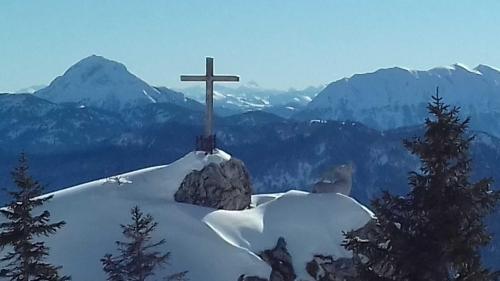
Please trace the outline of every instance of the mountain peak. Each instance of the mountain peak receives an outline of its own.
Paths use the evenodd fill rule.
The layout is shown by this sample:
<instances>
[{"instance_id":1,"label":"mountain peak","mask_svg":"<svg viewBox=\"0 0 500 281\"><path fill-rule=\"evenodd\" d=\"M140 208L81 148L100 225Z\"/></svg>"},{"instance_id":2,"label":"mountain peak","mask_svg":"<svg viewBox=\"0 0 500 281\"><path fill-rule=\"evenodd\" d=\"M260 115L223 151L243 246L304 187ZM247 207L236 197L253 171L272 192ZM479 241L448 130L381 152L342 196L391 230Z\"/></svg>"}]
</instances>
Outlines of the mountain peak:
<instances>
[{"instance_id":1,"label":"mountain peak","mask_svg":"<svg viewBox=\"0 0 500 281\"><path fill-rule=\"evenodd\" d=\"M124 64L96 55L91 55L79 61L66 70L63 75L58 77L51 82L49 86L39 90L34 93L37 96L55 103L77 103L78 105L95 107L107 110L116 111L126 108L153 103L162 102L174 104L184 107L193 109L197 109L202 106L190 99L186 99L182 93L176 92L164 87L157 88L150 85L133 74L128 71Z\"/></svg>"},{"instance_id":2,"label":"mountain peak","mask_svg":"<svg viewBox=\"0 0 500 281\"><path fill-rule=\"evenodd\" d=\"M487 65L481 64L480 64L474 68L476 70L484 74L487 73L496 73L500 74L500 70L496 68Z\"/></svg>"},{"instance_id":3,"label":"mountain peak","mask_svg":"<svg viewBox=\"0 0 500 281\"><path fill-rule=\"evenodd\" d=\"M78 67L85 66L106 65L111 65L124 67L126 69L124 65L121 63L105 58L105 57L94 54L82 59L76 63L73 67L78 66Z\"/></svg>"},{"instance_id":4,"label":"mountain peak","mask_svg":"<svg viewBox=\"0 0 500 281\"><path fill-rule=\"evenodd\" d=\"M33 93L40 97L56 103L67 102L75 103L102 108L109 110L118 110L124 107L141 104L154 103L163 99L166 94L159 91L128 71L126 67L121 63L96 55L92 55L79 61L72 66L61 76L52 81L49 86Z\"/></svg>"},{"instance_id":5,"label":"mountain peak","mask_svg":"<svg viewBox=\"0 0 500 281\"><path fill-rule=\"evenodd\" d=\"M456 63L452 65L452 68L456 70L459 70L473 73L480 74L477 70L466 65L461 63Z\"/></svg>"},{"instance_id":6,"label":"mountain peak","mask_svg":"<svg viewBox=\"0 0 500 281\"><path fill-rule=\"evenodd\" d=\"M385 68L383 68L378 70L374 72L377 73L381 73L393 75L398 75L396 74L403 75L408 75L414 73L415 71L408 68L396 66L393 67Z\"/></svg>"},{"instance_id":7,"label":"mountain peak","mask_svg":"<svg viewBox=\"0 0 500 281\"><path fill-rule=\"evenodd\" d=\"M96 79L103 78L102 76L116 75L123 76L133 76L127 69L124 65L120 63L94 54L79 61L68 69L64 74L64 76L68 75L72 76L75 75L80 76L83 82L85 82L89 79Z\"/></svg>"}]
</instances>

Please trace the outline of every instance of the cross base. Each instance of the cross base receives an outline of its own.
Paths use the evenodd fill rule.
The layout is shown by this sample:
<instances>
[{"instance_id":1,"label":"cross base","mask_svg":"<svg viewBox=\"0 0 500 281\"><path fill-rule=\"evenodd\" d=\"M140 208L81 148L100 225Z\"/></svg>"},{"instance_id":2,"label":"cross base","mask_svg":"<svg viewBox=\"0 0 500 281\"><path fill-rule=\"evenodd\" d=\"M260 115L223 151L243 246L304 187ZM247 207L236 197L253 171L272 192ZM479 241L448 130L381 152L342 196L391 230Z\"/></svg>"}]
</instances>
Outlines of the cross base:
<instances>
[{"instance_id":1,"label":"cross base","mask_svg":"<svg viewBox=\"0 0 500 281\"><path fill-rule=\"evenodd\" d=\"M196 136L196 151L205 151L206 153L213 154L213 152L216 146L216 136L214 135L204 136L206 135Z\"/></svg>"}]
</instances>

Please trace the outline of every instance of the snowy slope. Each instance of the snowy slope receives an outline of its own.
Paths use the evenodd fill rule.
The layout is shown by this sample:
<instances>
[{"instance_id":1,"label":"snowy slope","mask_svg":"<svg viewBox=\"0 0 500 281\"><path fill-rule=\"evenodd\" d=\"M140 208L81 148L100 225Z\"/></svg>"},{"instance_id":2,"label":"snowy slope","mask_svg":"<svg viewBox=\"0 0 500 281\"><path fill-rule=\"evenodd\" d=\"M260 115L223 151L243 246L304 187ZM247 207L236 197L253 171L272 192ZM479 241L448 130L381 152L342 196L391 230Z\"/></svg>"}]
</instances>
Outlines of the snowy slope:
<instances>
[{"instance_id":1,"label":"snowy slope","mask_svg":"<svg viewBox=\"0 0 500 281\"><path fill-rule=\"evenodd\" d=\"M72 66L61 76L52 81L49 86L34 92L34 94L40 97L56 103L63 103L68 102L97 107L116 111L128 107L138 105L161 102L170 102L178 104L182 104L189 101L180 93L175 92L166 88L156 88L151 86L136 76L129 72L123 64L110 60L100 56L93 55L83 59Z\"/></svg>"},{"instance_id":2,"label":"snowy slope","mask_svg":"<svg viewBox=\"0 0 500 281\"><path fill-rule=\"evenodd\" d=\"M308 118L319 118L339 120L352 120L362 122L369 126L381 129L387 129L421 124L427 115L425 107L438 86L440 95L445 98L445 102L462 107L462 114L472 116L473 126L477 129L500 135L500 125L494 121L500 118L500 71L484 65L480 65L473 69L460 64L456 64L451 66L434 68L427 71L420 71L410 70L398 67L378 70L372 73L359 74L331 83L308 104L304 112L300 113L297 117Z\"/></svg>"},{"instance_id":3,"label":"snowy slope","mask_svg":"<svg viewBox=\"0 0 500 281\"><path fill-rule=\"evenodd\" d=\"M327 254L342 258L349 255L340 245L342 238L341 231L361 227L373 216L369 211L351 198L337 194L312 194L296 191L280 194L253 196L254 208L242 211L217 210L174 202L173 195L185 175L193 170L199 170L209 162L227 161L231 157L220 150L217 154L209 156L193 152L169 165L149 168L84 184L53 193L54 197L46 206L50 211L54 221L65 220L68 224L48 241L52 254L50 258L53 263L63 265L64 273L72 275L73 280L105 280L99 260L107 252L113 253L115 249L114 241L122 238L119 224L129 222L129 209L137 204L146 212L151 213L159 224L155 239L167 238L165 249L172 252L171 266L166 268L164 273L185 270L189 270L190 280L234 281L242 274L269 276L270 267L258 257L256 253L273 247L280 236L285 237L299 278L309 281L304 265L312 259L313 254Z\"/></svg>"}]
</instances>

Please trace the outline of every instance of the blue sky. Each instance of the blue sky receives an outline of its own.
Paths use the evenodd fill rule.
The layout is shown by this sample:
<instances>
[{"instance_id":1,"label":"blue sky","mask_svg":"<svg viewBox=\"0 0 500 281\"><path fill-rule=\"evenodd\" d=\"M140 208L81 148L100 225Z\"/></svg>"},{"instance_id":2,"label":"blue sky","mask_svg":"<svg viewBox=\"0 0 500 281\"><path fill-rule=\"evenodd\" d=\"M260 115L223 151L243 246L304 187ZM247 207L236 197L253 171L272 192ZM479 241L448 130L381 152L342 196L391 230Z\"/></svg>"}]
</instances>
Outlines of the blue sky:
<instances>
[{"instance_id":1,"label":"blue sky","mask_svg":"<svg viewBox=\"0 0 500 281\"><path fill-rule=\"evenodd\" d=\"M460 62L473 67L481 63L500 68L500 0L462 1L457 0L443 1L370 0L364 1L293 1L221 1L217 0L191 1L111 1L97 0L75 1L40 1L0 0L0 90L9 91L37 84L47 84L77 61L92 54L97 54L123 63L135 74L152 84L179 87L183 86L179 80L179 74L201 73L204 68L204 55L215 56L215 69L216 73L239 74L244 82L255 81L263 87L286 89L292 87L299 88L326 83L356 73L372 71L382 67L401 66L416 69L423 69Z\"/></svg>"}]
</instances>

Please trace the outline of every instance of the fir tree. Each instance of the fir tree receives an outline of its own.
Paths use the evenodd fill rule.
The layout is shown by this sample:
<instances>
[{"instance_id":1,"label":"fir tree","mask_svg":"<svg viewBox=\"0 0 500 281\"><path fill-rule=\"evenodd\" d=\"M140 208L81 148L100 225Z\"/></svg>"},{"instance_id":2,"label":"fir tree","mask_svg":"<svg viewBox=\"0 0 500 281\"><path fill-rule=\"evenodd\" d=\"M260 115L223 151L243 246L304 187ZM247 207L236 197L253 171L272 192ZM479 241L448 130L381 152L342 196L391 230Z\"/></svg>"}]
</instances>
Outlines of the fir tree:
<instances>
[{"instance_id":1,"label":"fir tree","mask_svg":"<svg viewBox=\"0 0 500 281\"><path fill-rule=\"evenodd\" d=\"M53 281L59 281L70 280L69 276L60 276L58 272L61 267L51 265L45 261L49 254L49 250L45 243L40 241L39 237L52 235L65 224L65 222L49 223L50 219L50 213L46 210L37 215L32 215L34 208L40 207L47 201L51 199L51 196L39 198L43 191L42 186L27 173L29 169L26 157L22 154L19 161L19 166L15 168L12 174L17 190L9 192L13 200L4 208L0 209L0 214L7 219L0 224L0 248L2 251L7 249L7 253L0 260L2 267L0 271L0 277L15 281L29 281L33 280L40 281L44 280Z\"/></svg>"},{"instance_id":2,"label":"fir tree","mask_svg":"<svg viewBox=\"0 0 500 281\"><path fill-rule=\"evenodd\" d=\"M131 209L132 223L127 225L121 225L123 235L127 238L127 242L116 241L120 255L116 256L107 253L101 260L104 270L108 276L107 280L112 281L143 281L154 275L154 270L159 266L165 265L168 261L170 256L170 252L164 253L154 250L165 243L164 239L157 242L151 242L151 236L158 224L154 220L152 216L148 214L144 215L137 206ZM182 272L171 275L166 279L179 278L175 280L183 280L187 272Z\"/></svg>"},{"instance_id":3,"label":"fir tree","mask_svg":"<svg viewBox=\"0 0 500 281\"><path fill-rule=\"evenodd\" d=\"M425 120L426 131L423 137L404 141L405 148L421 159L421 167L418 172L411 172L409 178L410 192L405 196L396 196L386 192L379 198L373 201L373 209L377 219L372 226L360 231L352 231L346 234L345 247L354 252L360 280L436 281L451 280L499 280L498 272L491 272L482 265L480 258L480 249L488 244L491 238L486 229L484 218L493 212L500 199L500 192L491 190L492 179L483 179L474 183L470 183L471 161L469 150L473 137L469 137L467 133L469 119L459 120L459 108L446 106L437 94L427 108L431 116Z\"/></svg>"}]
</instances>

